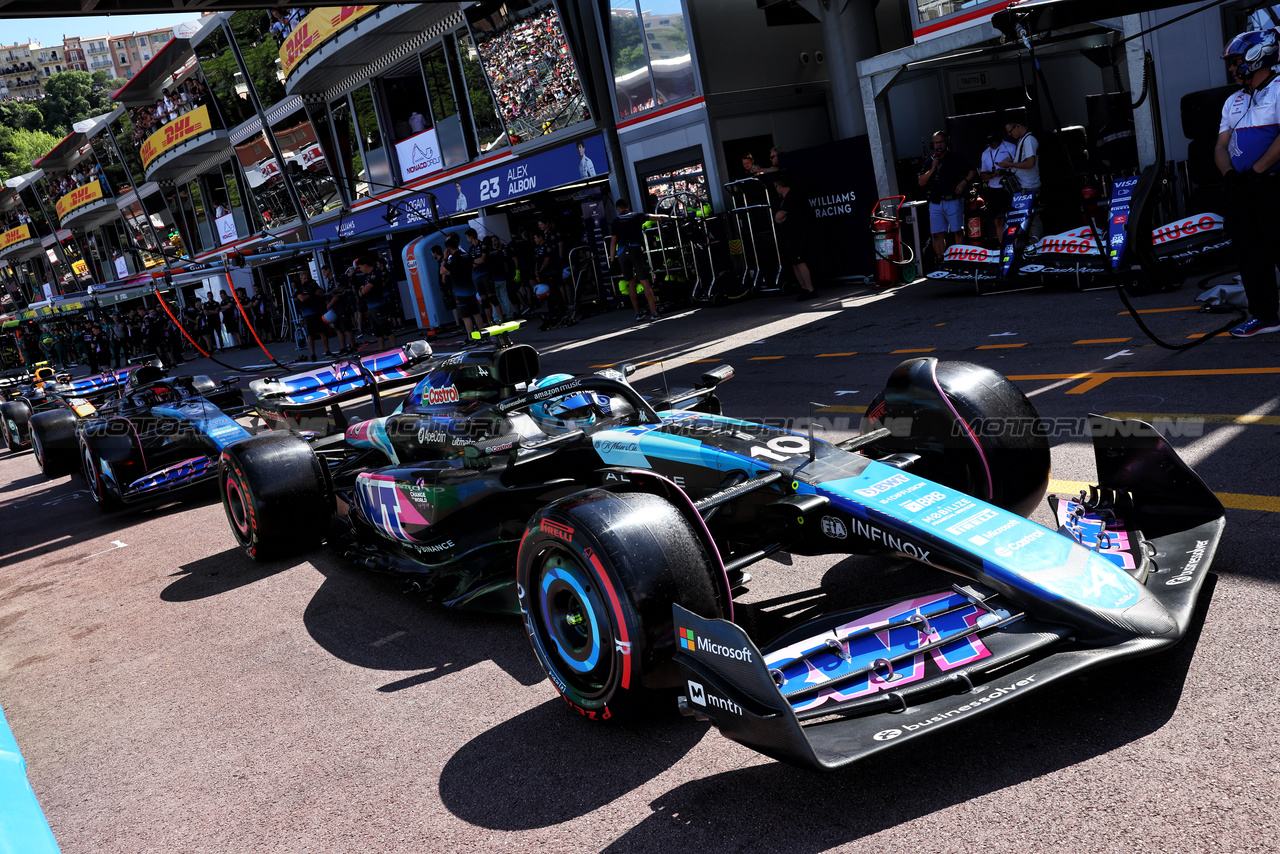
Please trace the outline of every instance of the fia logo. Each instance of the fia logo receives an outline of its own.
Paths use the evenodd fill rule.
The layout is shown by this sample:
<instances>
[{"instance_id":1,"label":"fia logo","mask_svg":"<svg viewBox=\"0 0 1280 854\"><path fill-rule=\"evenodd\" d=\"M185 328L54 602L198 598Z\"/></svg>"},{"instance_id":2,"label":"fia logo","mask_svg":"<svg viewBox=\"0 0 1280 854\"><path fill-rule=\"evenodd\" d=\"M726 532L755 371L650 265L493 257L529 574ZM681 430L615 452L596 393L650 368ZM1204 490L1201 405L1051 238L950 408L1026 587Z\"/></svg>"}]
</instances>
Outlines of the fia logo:
<instances>
[{"instance_id":1,"label":"fia logo","mask_svg":"<svg viewBox=\"0 0 1280 854\"><path fill-rule=\"evenodd\" d=\"M687 684L689 691L689 698L692 702L705 707L706 705L706 699L704 687L698 683L688 679Z\"/></svg>"},{"instance_id":2,"label":"fia logo","mask_svg":"<svg viewBox=\"0 0 1280 854\"><path fill-rule=\"evenodd\" d=\"M845 539L847 536L847 529L843 522L837 518L829 516L824 516L821 523L822 531L827 537L835 539Z\"/></svg>"}]
</instances>

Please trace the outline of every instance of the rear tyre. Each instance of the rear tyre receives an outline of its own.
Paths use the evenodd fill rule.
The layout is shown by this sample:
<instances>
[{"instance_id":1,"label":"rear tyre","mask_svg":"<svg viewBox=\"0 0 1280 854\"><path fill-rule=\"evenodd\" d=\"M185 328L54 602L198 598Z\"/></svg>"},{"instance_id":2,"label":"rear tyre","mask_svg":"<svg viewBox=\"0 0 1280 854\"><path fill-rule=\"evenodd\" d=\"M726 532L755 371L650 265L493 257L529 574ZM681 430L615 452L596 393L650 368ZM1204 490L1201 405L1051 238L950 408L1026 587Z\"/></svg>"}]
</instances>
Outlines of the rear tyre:
<instances>
[{"instance_id":1,"label":"rear tyre","mask_svg":"<svg viewBox=\"0 0 1280 854\"><path fill-rule=\"evenodd\" d=\"M616 494L593 488L553 502L530 519L518 554L517 590L534 652L561 696L581 714L595 720L635 717L654 711L664 699L670 711L681 676L672 658L676 646L671 606L675 602L707 618L721 616L711 574L712 561L681 512L659 496L643 493Z\"/></svg>"},{"instance_id":2,"label":"rear tyre","mask_svg":"<svg viewBox=\"0 0 1280 854\"><path fill-rule=\"evenodd\" d=\"M324 466L305 440L286 432L272 432L241 440L223 449L220 462L219 488L223 504L232 532L241 548L254 560L267 560L304 552L321 544L334 510L334 498Z\"/></svg>"},{"instance_id":3,"label":"rear tyre","mask_svg":"<svg viewBox=\"0 0 1280 854\"><path fill-rule=\"evenodd\" d=\"M894 370L884 391L871 400L862 422L861 433L888 426L894 435L873 445L878 453L917 453L921 458L911 465L910 471L1024 516L1033 512L1046 493L1051 468L1047 432L1033 404L1012 382L994 370L971 363L924 358L906 361Z\"/></svg>"},{"instance_id":4,"label":"rear tyre","mask_svg":"<svg viewBox=\"0 0 1280 854\"><path fill-rule=\"evenodd\" d=\"M34 455L45 477L56 477L74 472L79 465L78 442L76 435L77 416L71 410L60 409L37 413L30 419L31 439Z\"/></svg>"},{"instance_id":5,"label":"rear tyre","mask_svg":"<svg viewBox=\"0 0 1280 854\"><path fill-rule=\"evenodd\" d=\"M0 402L0 436L10 452L19 452L29 440L25 438L29 432L29 423L31 415L30 407L24 402L20 401Z\"/></svg>"}]
</instances>

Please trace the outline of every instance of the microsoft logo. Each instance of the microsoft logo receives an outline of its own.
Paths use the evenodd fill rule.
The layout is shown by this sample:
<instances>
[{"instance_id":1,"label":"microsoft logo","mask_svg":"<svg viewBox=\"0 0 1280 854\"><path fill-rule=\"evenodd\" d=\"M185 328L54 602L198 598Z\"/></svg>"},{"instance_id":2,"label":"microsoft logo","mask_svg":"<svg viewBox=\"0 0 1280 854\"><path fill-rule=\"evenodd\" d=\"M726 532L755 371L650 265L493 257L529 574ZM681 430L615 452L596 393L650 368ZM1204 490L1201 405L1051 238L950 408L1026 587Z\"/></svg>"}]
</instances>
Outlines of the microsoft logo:
<instances>
[{"instance_id":1,"label":"microsoft logo","mask_svg":"<svg viewBox=\"0 0 1280 854\"><path fill-rule=\"evenodd\" d=\"M681 627L678 631L679 635L679 645L689 650L695 650L696 636L692 630Z\"/></svg>"}]
</instances>

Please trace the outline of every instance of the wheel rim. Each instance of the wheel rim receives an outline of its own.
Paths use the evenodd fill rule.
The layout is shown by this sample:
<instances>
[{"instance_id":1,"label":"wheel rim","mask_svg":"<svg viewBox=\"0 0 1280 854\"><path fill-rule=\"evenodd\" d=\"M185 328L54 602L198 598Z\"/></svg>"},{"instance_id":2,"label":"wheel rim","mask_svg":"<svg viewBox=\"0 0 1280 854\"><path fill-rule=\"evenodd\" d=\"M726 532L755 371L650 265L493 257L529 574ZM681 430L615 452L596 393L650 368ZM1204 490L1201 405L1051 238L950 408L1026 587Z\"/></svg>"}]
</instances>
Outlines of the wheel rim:
<instances>
[{"instance_id":1,"label":"wheel rim","mask_svg":"<svg viewBox=\"0 0 1280 854\"><path fill-rule=\"evenodd\" d=\"M97 466L93 458L92 453L86 444L82 448L83 465L85 477L89 484L91 493L95 502L102 503L101 484Z\"/></svg>"},{"instance_id":2,"label":"wheel rim","mask_svg":"<svg viewBox=\"0 0 1280 854\"><path fill-rule=\"evenodd\" d=\"M32 445L33 453L39 466L43 470L45 466L44 456L41 441L36 431L32 431Z\"/></svg>"},{"instance_id":3,"label":"wheel rim","mask_svg":"<svg viewBox=\"0 0 1280 854\"><path fill-rule=\"evenodd\" d=\"M238 538L243 542L247 541L250 533L249 513L244 493L235 477L230 474L226 479L225 484L226 506L228 515Z\"/></svg>"},{"instance_id":4,"label":"wheel rim","mask_svg":"<svg viewBox=\"0 0 1280 854\"><path fill-rule=\"evenodd\" d=\"M539 556L536 580L536 627L547 653L560 676L574 691L586 698L602 695L608 690L613 669L613 631L607 606L594 574L577 556L557 548L551 548Z\"/></svg>"}]
</instances>

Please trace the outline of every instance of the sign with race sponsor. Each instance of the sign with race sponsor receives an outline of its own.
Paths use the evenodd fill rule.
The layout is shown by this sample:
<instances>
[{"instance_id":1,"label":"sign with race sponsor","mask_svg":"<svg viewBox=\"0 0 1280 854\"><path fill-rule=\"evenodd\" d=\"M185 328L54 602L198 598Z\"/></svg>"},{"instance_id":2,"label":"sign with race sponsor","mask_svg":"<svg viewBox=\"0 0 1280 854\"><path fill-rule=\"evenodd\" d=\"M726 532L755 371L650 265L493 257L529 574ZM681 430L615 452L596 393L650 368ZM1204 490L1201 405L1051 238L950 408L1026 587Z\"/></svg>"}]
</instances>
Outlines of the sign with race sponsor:
<instances>
[{"instance_id":1,"label":"sign with race sponsor","mask_svg":"<svg viewBox=\"0 0 1280 854\"><path fill-rule=\"evenodd\" d=\"M462 210L475 209L477 199L482 207L580 181L578 141L524 158L508 160L500 167L475 173L462 178L433 185L434 193L422 192L395 200L395 206L371 205L354 213L311 227L313 239L348 239L366 232L393 227L405 227L432 222L430 195L438 196L438 209L446 214L458 210L458 195L472 204L463 206ZM581 141L589 158L596 164L607 163L602 135L598 134Z\"/></svg>"},{"instance_id":2,"label":"sign with race sponsor","mask_svg":"<svg viewBox=\"0 0 1280 854\"><path fill-rule=\"evenodd\" d=\"M77 187L59 199L55 205L57 214L60 221L64 219L73 210L103 198L102 188L100 182L96 180L87 184Z\"/></svg>"},{"instance_id":3,"label":"sign with race sponsor","mask_svg":"<svg viewBox=\"0 0 1280 854\"><path fill-rule=\"evenodd\" d=\"M32 239L32 234L29 226L24 224L0 234L0 251L19 243Z\"/></svg>"},{"instance_id":4,"label":"sign with race sponsor","mask_svg":"<svg viewBox=\"0 0 1280 854\"><path fill-rule=\"evenodd\" d=\"M212 129L212 125L207 106L200 106L180 116L175 120L168 123L149 136L141 147L141 157L144 168L149 168L151 163L165 151Z\"/></svg>"},{"instance_id":5,"label":"sign with race sponsor","mask_svg":"<svg viewBox=\"0 0 1280 854\"><path fill-rule=\"evenodd\" d=\"M864 135L784 153L779 164L790 173L797 193L803 194L808 210L801 227L806 234L807 262L816 277L829 279L868 277L874 274L876 259L872 235L866 224L868 215L877 197L874 168L869 138ZM750 191L753 199L761 199L764 187ZM771 187L770 176L764 175L763 182Z\"/></svg>"},{"instance_id":6,"label":"sign with race sponsor","mask_svg":"<svg viewBox=\"0 0 1280 854\"><path fill-rule=\"evenodd\" d=\"M1117 269L1123 262L1127 241L1128 221L1133 193L1139 178L1135 176L1115 181L1109 215L1109 239L1111 266Z\"/></svg>"},{"instance_id":7,"label":"sign with race sponsor","mask_svg":"<svg viewBox=\"0 0 1280 854\"><path fill-rule=\"evenodd\" d=\"M376 5L322 7L314 9L292 30L280 47L279 56L282 71L287 78L298 64L318 46L363 16L377 9Z\"/></svg>"},{"instance_id":8,"label":"sign with race sponsor","mask_svg":"<svg viewBox=\"0 0 1280 854\"><path fill-rule=\"evenodd\" d=\"M238 235L233 212L229 212L216 218L216 223L221 246L238 240Z\"/></svg>"},{"instance_id":9,"label":"sign with race sponsor","mask_svg":"<svg viewBox=\"0 0 1280 854\"><path fill-rule=\"evenodd\" d=\"M410 182L445 168L435 128L428 128L396 144L395 148L400 166L401 181Z\"/></svg>"},{"instance_id":10,"label":"sign with race sponsor","mask_svg":"<svg viewBox=\"0 0 1280 854\"><path fill-rule=\"evenodd\" d=\"M114 258L114 267L119 279L124 279L129 276L129 272L126 258L122 256Z\"/></svg>"},{"instance_id":11,"label":"sign with race sponsor","mask_svg":"<svg viewBox=\"0 0 1280 854\"><path fill-rule=\"evenodd\" d=\"M83 259L78 259L73 261L71 266L74 273L78 275L88 275L88 265Z\"/></svg>"}]
</instances>

